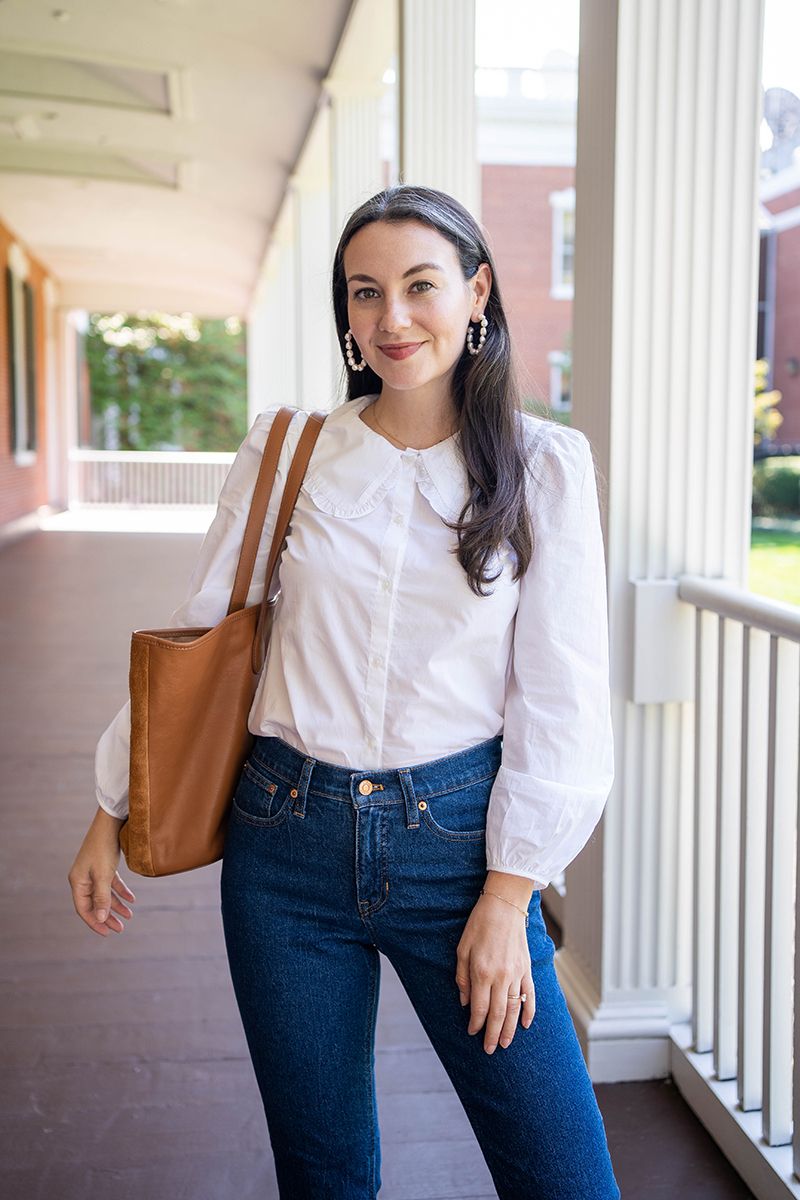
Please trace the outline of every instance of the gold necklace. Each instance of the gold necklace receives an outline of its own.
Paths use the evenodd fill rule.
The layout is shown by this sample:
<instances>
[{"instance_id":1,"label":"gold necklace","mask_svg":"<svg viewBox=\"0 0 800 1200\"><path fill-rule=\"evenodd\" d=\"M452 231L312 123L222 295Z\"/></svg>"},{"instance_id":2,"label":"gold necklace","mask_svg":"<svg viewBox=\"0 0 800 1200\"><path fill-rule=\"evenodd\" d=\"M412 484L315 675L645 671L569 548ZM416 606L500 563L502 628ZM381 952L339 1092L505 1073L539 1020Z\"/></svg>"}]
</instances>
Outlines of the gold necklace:
<instances>
[{"instance_id":1,"label":"gold necklace","mask_svg":"<svg viewBox=\"0 0 800 1200\"><path fill-rule=\"evenodd\" d=\"M372 402L374 403L369 407L376 425L398 448L405 450L409 448L406 443L404 444L387 430L379 421L375 412L375 406L376 402Z\"/></svg>"},{"instance_id":2,"label":"gold necklace","mask_svg":"<svg viewBox=\"0 0 800 1200\"><path fill-rule=\"evenodd\" d=\"M375 406L374 403L371 407L374 421L380 430L399 448L404 450L408 449L407 445L403 445L399 440L381 425L375 413Z\"/></svg>"}]
</instances>

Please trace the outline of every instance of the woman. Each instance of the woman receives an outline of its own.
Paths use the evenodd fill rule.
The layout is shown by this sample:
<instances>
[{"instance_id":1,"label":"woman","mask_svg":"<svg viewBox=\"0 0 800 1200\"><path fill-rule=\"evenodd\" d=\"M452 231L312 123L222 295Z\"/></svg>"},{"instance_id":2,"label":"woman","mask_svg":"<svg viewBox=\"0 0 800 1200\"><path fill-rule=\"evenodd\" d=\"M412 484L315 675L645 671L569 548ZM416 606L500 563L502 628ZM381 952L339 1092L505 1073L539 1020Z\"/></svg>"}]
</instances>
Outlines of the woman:
<instances>
[{"instance_id":1,"label":"woman","mask_svg":"<svg viewBox=\"0 0 800 1200\"><path fill-rule=\"evenodd\" d=\"M618 1196L599 1112L555 971L540 909L540 891L583 847L600 815L612 777L603 554L591 454L582 434L520 413L507 327L492 260L479 226L457 202L438 191L402 185L375 196L351 215L334 256L333 304L350 399L328 417L316 445L280 565L281 596L270 651L249 723L258 740L239 784L225 849L222 889L226 942L237 997L266 1111L282 1198L373 1198L381 1182L372 1064L380 950L392 961L466 1108L502 1200L604 1200ZM99 813L70 874L77 910L90 927L104 936L121 929L134 898L117 873L119 828L126 812L128 718L124 709L97 747ZM259 415L233 465L175 625L214 625L226 610L257 467L274 412ZM286 467L305 419L301 412L290 426L248 603L257 603Z\"/></svg>"}]
</instances>

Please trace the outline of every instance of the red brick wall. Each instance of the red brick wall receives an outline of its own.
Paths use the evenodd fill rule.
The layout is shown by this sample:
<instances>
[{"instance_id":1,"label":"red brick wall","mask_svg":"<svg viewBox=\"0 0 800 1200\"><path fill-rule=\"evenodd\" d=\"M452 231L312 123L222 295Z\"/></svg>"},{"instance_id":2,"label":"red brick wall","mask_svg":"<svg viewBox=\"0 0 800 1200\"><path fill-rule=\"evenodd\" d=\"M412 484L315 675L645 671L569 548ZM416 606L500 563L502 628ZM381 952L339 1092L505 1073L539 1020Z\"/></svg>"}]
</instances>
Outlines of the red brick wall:
<instances>
[{"instance_id":1,"label":"red brick wall","mask_svg":"<svg viewBox=\"0 0 800 1200\"><path fill-rule=\"evenodd\" d=\"M572 306L571 301L551 299L552 213L548 195L574 185L574 168L561 166L486 165L482 166L482 222L489 233L501 289L520 363L523 391L540 399L549 399L550 368L547 359L548 352L565 350L565 335L571 330Z\"/></svg>"},{"instance_id":2,"label":"red brick wall","mask_svg":"<svg viewBox=\"0 0 800 1200\"><path fill-rule=\"evenodd\" d=\"M9 361L7 300L5 278L9 247L15 239L12 232L0 222L0 266L2 273L0 292L0 525L31 512L47 502L45 403L45 356L43 284L46 273L41 265L26 252L30 265L29 283L34 293L34 312L37 391L37 450L35 463L26 467L16 464L11 444L11 431Z\"/></svg>"},{"instance_id":3,"label":"red brick wall","mask_svg":"<svg viewBox=\"0 0 800 1200\"><path fill-rule=\"evenodd\" d=\"M800 225L777 234L775 347L773 370L774 387L783 394L779 409L784 419L776 434L777 440L785 442L800 442L800 374L791 375L786 364L791 358L800 361ZM766 203L769 210L775 213L800 205L800 188Z\"/></svg>"}]
</instances>

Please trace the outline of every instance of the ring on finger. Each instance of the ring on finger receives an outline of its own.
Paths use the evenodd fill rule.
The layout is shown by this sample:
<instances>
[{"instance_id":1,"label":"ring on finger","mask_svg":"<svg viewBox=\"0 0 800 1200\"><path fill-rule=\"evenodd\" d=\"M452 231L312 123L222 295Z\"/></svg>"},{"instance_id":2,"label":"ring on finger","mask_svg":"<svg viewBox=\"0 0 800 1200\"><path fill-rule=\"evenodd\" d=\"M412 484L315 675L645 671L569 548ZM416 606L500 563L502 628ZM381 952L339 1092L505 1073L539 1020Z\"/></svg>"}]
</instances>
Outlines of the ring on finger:
<instances>
[{"instance_id":1,"label":"ring on finger","mask_svg":"<svg viewBox=\"0 0 800 1200\"><path fill-rule=\"evenodd\" d=\"M517 995L510 995L506 998L510 1001L519 1001L523 1002L523 1003L527 1001L527 994L522 993Z\"/></svg>"}]
</instances>

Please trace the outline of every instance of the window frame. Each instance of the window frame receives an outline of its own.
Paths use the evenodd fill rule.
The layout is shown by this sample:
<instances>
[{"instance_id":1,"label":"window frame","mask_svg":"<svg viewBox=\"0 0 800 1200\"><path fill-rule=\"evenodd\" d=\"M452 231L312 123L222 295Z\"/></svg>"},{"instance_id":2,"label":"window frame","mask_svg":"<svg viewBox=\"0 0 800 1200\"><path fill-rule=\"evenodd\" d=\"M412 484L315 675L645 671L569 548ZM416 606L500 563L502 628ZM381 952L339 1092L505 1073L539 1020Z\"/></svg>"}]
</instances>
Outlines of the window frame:
<instances>
[{"instance_id":1,"label":"window frame","mask_svg":"<svg viewBox=\"0 0 800 1200\"><path fill-rule=\"evenodd\" d=\"M575 188L569 187L560 191L550 192L549 200L552 210L552 237L551 282L550 297L557 300L572 300L574 296L574 282L566 281L565 260L565 251L569 245L571 249L570 256L574 265L574 232ZM570 243L566 237L566 213L573 215L573 236Z\"/></svg>"}]
</instances>

